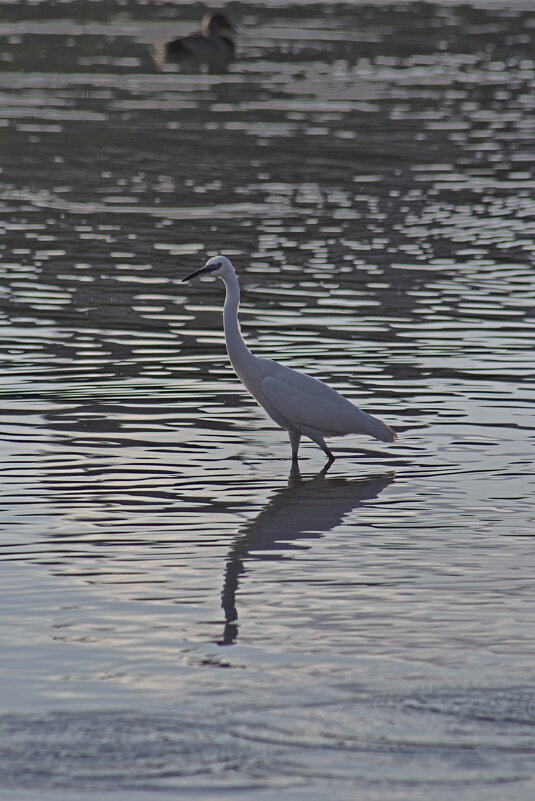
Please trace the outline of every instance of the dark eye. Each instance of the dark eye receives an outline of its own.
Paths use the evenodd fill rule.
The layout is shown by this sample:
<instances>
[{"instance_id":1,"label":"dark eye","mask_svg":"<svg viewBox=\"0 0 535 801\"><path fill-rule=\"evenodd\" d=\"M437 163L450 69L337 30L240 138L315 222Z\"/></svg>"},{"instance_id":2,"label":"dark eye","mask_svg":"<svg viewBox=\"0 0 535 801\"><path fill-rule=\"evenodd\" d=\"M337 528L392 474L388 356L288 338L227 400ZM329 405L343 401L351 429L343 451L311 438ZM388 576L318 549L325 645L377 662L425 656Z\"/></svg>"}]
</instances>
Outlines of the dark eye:
<instances>
[{"instance_id":1,"label":"dark eye","mask_svg":"<svg viewBox=\"0 0 535 801\"><path fill-rule=\"evenodd\" d=\"M217 263L216 267L218 268L222 266L222 263L220 262L218 263Z\"/></svg>"}]
</instances>

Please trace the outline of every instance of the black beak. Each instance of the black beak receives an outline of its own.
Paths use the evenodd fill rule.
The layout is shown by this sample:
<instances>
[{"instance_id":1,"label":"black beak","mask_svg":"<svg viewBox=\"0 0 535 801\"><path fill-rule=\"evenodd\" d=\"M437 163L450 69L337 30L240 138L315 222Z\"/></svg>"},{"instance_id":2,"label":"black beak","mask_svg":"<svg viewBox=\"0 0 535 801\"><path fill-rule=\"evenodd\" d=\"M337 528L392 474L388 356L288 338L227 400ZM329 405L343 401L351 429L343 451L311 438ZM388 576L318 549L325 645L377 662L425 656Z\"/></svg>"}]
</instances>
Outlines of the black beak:
<instances>
[{"instance_id":1,"label":"black beak","mask_svg":"<svg viewBox=\"0 0 535 801\"><path fill-rule=\"evenodd\" d=\"M212 272L216 268L212 266L208 267L209 266L205 266L191 273L182 279L182 282L187 281L201 274L206 273Z\"/></svg>"}]
</instances>

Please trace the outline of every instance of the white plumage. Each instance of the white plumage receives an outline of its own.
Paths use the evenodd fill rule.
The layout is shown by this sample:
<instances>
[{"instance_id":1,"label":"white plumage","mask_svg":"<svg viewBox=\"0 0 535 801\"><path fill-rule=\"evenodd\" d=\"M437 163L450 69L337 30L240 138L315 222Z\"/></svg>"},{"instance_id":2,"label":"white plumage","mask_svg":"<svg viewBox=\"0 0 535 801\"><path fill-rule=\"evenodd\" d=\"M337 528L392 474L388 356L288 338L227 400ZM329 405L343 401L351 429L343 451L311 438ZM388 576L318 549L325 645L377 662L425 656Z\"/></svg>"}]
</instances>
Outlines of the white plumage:
<instances>
[{"instance_id":1,"label":"white plumage","mask_svg":"<svg viewBox=\"0 0 535 801\"><path fill-rule=\"evenodd\" d=\"M223 315L226 344L229 357L236 374L250 393L278 425L288 431L292 449L292 458L297 461L299 444L302 436L308 437L322 448L331 461L335 458L324 441L324 437L352 434L365 434L386 442L393 442L396 438L395 432L381 421L356 407L348 400L323 382L271 360L254 356L247 347L242 337L238 320L238 313L240 294L238 280L232 263L225 256L216 256L208 261L204 267L185 277L186 281L198 275L209 274L221 278L226 285L226 296Z\"/></svg>"}]
</instances>

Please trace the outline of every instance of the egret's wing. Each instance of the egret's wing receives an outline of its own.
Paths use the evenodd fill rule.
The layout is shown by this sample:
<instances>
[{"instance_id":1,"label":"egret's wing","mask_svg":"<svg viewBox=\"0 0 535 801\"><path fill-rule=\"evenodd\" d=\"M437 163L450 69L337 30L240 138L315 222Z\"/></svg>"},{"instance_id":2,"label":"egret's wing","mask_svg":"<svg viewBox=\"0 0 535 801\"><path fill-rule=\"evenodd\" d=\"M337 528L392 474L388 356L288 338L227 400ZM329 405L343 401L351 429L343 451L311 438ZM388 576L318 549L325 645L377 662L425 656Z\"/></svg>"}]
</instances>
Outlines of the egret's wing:
<instances>
[{"instance_id":1,"label":"egret's wing","mask_svg":"<svg viewBox=\"0 0 535 801\"><path fill-rule=\"evenodd\" d=\"M282 415L299 430L307 428L316 430L325 435L357 433L367 434L383 441L393 441L396 436L392 430L379 420L356 407L340 394L322 382L286 367L277 364L278 370L272 375L265 376L261 383L262 389L269 403Z\"/></svg>"}]
</instances>

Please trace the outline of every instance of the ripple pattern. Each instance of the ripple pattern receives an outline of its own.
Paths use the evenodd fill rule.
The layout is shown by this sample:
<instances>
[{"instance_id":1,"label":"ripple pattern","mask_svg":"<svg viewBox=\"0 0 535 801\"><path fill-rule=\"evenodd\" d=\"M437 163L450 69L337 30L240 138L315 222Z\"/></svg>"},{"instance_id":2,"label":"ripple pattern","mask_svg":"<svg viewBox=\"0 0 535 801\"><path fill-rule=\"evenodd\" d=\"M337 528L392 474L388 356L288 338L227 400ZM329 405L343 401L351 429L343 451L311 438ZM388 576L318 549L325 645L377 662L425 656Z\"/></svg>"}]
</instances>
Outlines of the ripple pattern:
<instances>
[{"instance_id":1,"label":"ripple pattern","mask_svg":"<svg viewBox=\"0 0 535 801\"><path fill-rule=\"evenodd\" d=\"M162 40L187 33L199 23L196 5L125 1L4 4L0 29L0 405L2 663L0 670L0 798L36 798L147 798L186 792L208 800L237 792L256 801L353 801L532 800L534 791L534 423L534 9L530 2L326 3L233 2L227 9L236 27L237 59L225 74L194 73L157 60ZM333 442L339 460L325 473L317 448L304 446L299 470L289 468L287 439L249 399L229 368L221 325L222 290L217 283L182 284L180 279L220 251L231 257L241 275L243 332L254 351L326 380L362 407L386 420L401 435L393 448L354 438Z\"/></svg>"}]
</instances>

